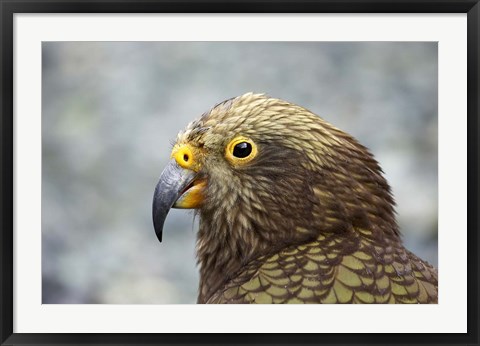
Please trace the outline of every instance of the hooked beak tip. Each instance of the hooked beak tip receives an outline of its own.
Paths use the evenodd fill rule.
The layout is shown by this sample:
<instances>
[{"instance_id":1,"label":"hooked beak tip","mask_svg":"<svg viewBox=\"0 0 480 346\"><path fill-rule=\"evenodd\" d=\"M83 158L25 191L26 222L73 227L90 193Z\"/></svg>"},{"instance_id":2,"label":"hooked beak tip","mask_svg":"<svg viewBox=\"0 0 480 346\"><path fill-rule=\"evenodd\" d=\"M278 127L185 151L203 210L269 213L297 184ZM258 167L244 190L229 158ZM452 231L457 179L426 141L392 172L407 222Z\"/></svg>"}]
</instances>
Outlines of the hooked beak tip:
<instances>
[{"instance_id":1,"label":"hooked beak tip","mask_svg":"<svg viewBox=\"0 0 480 346\"><path fill-rule=\"evenodd\" d=\"M162 173L154 193L152 207L152 214L154 227L156 235L159 241L162 242L163 227L168 213L177 200L180 196L184 188L190 184L196 176L195 172L180 167L175 160L171 160Z\"/></svg>"}]
</instances>

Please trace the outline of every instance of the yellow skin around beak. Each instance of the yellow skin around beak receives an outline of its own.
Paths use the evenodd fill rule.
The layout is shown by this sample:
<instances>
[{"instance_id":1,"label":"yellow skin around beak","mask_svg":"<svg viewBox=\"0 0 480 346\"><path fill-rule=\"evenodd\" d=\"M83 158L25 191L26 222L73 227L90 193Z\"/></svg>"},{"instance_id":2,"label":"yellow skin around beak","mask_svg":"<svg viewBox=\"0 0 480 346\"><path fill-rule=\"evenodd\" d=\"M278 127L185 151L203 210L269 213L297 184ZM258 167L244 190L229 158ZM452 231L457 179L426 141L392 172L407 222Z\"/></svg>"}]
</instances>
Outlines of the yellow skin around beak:
<instances>
[{"instance_id":1,"label":"yellow skin around beak","mask_svg":"<svg viewBox=\"0 0 480 346\"><path fill-rule=\"evenodd\" d=\"M206 186L206 180L197 178L190 184L178 199L173 206L174 208L189 209L195 209L201 207L204 200L204 190ZM172 151L171 158L175 160L180 167L197 172L201 169L197 159L198 151L193 148L188 144L176 144Z\"/></svg>"}]
</instances>

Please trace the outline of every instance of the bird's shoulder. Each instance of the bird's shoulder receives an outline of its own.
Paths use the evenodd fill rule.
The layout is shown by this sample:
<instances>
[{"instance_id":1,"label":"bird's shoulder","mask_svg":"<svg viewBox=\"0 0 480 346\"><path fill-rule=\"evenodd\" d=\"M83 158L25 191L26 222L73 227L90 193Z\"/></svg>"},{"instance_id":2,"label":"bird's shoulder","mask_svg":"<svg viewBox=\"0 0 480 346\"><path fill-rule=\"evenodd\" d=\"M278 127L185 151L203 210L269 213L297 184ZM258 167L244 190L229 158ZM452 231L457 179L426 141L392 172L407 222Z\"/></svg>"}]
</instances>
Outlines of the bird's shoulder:
<instances>
[{"instance_id":1,"label":"bird's shoulder","mask_svg":"<svg viewBox=\"0 0 480 346\"><path fill-rule=\"evenodd\" d=\"M256 259L243 268L239 274L209 299L209 303L433 303L437 302L437 285L438 279L436 269L405 249L400 242L389 242L379 245L361 237L341 234L322 234L315 240L305 244L288 247L277 253Z\"/></svg>"}]
</instances>

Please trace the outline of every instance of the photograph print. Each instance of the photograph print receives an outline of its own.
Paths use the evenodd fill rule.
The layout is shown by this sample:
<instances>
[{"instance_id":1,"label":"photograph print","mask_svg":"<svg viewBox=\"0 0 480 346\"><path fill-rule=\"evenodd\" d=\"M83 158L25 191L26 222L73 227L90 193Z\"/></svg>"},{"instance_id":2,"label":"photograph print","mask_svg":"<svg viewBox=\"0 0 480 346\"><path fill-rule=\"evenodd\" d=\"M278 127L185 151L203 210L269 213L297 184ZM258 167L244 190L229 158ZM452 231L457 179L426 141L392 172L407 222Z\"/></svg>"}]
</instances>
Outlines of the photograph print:
<instances>
[{"instance_id":1,"label":"photograph print","mask_svg":"<svg viewBox=\"0 0 480 346\"><path fill-rule=\"evenodd\" d=\"M42 42L42 304L253 304L354 304L438 304L438 272L438 44L434 42Z\"/></svg>"}]
</instances>

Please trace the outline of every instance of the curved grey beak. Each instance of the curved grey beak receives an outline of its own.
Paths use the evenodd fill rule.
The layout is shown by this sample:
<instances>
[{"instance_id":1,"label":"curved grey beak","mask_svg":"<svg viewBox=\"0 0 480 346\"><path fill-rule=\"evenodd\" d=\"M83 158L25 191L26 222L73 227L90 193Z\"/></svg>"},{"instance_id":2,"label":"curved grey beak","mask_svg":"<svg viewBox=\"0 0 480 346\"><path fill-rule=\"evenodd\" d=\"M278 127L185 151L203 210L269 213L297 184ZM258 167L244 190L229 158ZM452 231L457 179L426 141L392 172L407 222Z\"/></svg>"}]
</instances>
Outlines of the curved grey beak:
<instances>
[{"instance_id":1,"label":"curved grey beak","mask_svg":"<svg viewBox=\"0 0 480 346\"><path fill-rule=\"evenodd\" d=\"M180 167L174 159L172 159L163 171L154 192L152 210L153 221L155 232L159 241L162 241L163 226L168 213L178 199L197 176L195 172Z\"/></svg>"}]
</instances>

